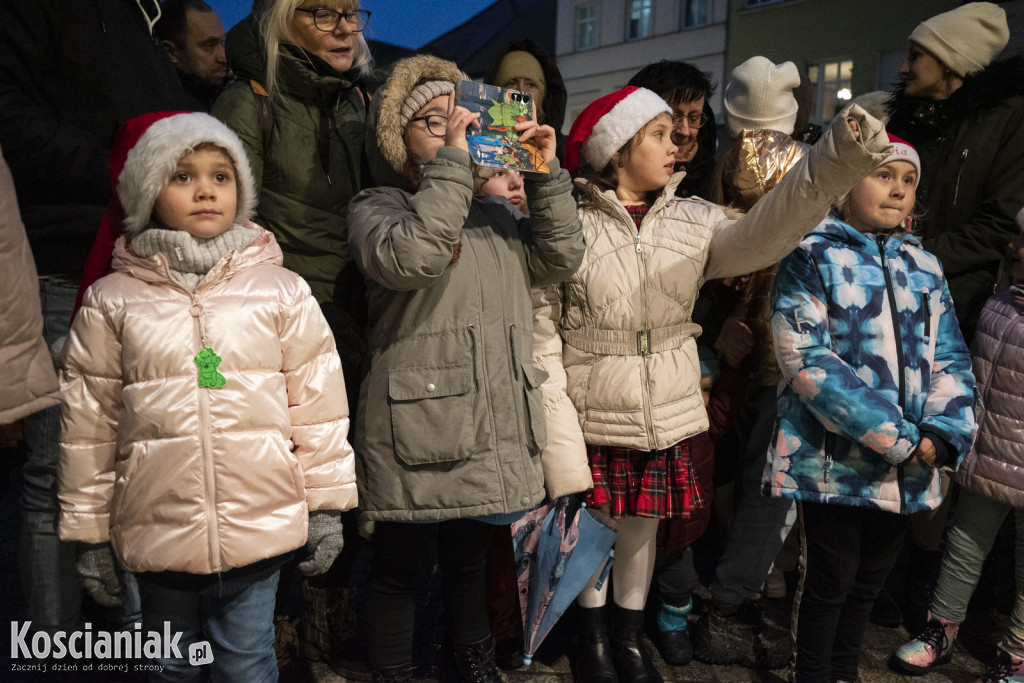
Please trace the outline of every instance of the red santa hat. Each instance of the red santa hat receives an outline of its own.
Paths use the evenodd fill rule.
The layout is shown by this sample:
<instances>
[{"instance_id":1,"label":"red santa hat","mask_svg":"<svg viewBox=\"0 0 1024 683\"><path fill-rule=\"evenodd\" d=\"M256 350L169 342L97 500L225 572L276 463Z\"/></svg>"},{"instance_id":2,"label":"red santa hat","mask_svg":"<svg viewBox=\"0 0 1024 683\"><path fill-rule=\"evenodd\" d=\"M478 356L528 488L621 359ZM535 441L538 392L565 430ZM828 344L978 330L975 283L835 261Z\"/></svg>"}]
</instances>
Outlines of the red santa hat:
<instances>
[{"instance_id":1,"label":"red santa hat","mask_svg":"<svg viewBox=\"0 0 1024 683\"><path fill-rule=\"evenodd\" d=\"M563 165L571 173L575 173L579 165L581 154L595 171L601 171L616 153L639 131L662 112L671 115L672 111L665 101L652 91L634 86L626 86L620 90L597 99L585 108L573 123L567 141Z\"/></svg>"},{"instance_id":2,"label":"red santa hat","mask_svg":"<svg viewBox=\"0 0 1024 683\"><path fill-rule=\"evenodd\" d=\"M915 148L911 144L888 132L888 138L892 147L893 151L879 166L895 161L903 161L911 163L915 168L917 172L917 177L915 183L915 190L921 178L921 163L919 155Z\"/></svg>"},{"instance_id":3,"label":"red santa hat","mask_svg":"<svg viewBox=\"0 0 1024 683\"><path fill-rule=\"evenodd\" d=\"M115 241L123 231L133 233L144 229L149 223L154 203L169 181L180 158L202 143L212 143L225 150L235 166L238 197L235 222L246 223L252 214L256 196L255 183L243 146L235 133L223 123L205 113L177 111L161 111L141 115L126 122L115 140L110 152L108 163L111 185L114 192L97 232L84 269L75 305L77 311L85 291L89 286L109 272Z\"/></svg>"}]
</instances>

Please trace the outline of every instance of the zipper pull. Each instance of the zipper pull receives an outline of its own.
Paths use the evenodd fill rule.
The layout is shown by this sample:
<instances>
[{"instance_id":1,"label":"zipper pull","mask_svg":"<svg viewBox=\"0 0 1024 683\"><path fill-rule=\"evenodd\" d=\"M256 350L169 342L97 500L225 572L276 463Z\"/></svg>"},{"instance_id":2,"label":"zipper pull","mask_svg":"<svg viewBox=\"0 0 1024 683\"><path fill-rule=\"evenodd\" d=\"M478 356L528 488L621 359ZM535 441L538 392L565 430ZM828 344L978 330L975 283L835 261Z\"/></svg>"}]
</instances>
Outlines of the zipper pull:
<instances>
[{"instance_id":1,"label":"zipper pull","mask_svg":"<svg viewBox=\"0 0 1024 683\"><path fill-rule=\"evenodd\" d=\"M963 171L969 154L969 147L962 150L960 157L960 167L958 171L954 192L953 205L955 207L958 201L959 189Z\"/></svg>"},{"instance_id":2,"label":"zipper pull","mask_svg":"<svg viewBox=\"0 0 1024 683\"><path fill-rule=\"evenodd\" d=\"M638 254L642 252L641 238L638 232L635 238L635 250Z\"/></svg>"},{"instance_id":3,"label":"zipper pull","mask_svg":"<svg viewBox=\"0 0 1024 683\"><path fill-rule=\"evenodd\" d=\"M832 456L826 453L823 468L824 483L828 484L830 480L830 472L832 468L833 460Z\"/></svg>"}]
</instances>

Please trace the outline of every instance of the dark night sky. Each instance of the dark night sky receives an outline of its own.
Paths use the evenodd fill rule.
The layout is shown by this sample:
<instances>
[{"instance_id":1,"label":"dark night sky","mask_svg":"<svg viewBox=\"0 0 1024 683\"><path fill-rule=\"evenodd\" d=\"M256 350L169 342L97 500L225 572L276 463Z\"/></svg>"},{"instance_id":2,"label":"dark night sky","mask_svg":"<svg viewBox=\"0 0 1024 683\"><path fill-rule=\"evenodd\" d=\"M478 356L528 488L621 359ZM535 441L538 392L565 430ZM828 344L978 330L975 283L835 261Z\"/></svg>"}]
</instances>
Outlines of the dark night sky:
<instances>
[{"instance_id":1,"label":"dark night sky","mask_svg":"<svg viewBox=\"0 0 1024 683\"><path fill-rule=\"evenodd\" d=\"M476 14L495 0L363 0L361 7L373 12L367 31L367 37L411 48L417 48ZM228 29L249 13L252 4L251 0L206 0L217 12Z\"/></svg>"}]
</instances>

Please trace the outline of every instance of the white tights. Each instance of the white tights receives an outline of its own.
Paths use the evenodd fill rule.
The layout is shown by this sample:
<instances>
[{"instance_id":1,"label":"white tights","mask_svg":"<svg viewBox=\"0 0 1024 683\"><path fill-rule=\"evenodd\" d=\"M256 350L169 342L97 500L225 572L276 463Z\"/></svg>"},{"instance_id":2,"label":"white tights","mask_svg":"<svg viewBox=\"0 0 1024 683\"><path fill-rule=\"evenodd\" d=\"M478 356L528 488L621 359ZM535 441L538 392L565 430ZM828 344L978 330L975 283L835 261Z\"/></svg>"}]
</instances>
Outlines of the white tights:
<instances>
[{"instance_id":1,"label":"white tights","mask_svg":"<svg viewBox=\"0 0 1024 683\"><path fill-rule=\"evenodd\" d=\"M614 548L614 562L612 570L614 577L613 599L615 604L624 609L639 610L644 608L654 569L656 548L656 538L660 519L644 517L629 516L618 519L618 533ZM590 580L577 599L580 607L591 608L604 606L607 600L608 581L598 590L594 587L600 574L600 569Z\"/></svg>"}]
</instances>

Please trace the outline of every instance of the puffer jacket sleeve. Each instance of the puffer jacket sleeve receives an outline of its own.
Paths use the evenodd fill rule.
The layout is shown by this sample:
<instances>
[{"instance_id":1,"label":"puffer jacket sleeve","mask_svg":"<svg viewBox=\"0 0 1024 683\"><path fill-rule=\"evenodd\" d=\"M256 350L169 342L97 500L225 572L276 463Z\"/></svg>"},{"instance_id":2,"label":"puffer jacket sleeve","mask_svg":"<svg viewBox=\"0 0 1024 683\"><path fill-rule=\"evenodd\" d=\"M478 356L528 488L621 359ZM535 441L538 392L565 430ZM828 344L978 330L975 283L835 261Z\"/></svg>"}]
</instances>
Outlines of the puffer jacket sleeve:
<instances>
[{"instance_id":1,"label":"puffer jacket sleeve","mask_svg":"<svg viewBox=\"0 0 1024 683\"><path fill-rule=\"evenodd\" d=\"M307 504L310 510L347 510L357 505L354 453L347 439L350 421L345 383L333 337L320 309L306 284L302 281L296 300L290 303L281 332L282 356L282 371L285 376L292 427L292 439L295 454L304 473Z\"/></svg>"},{"instance_id":2,"label":"puffer jacket sleeve","mask_svg":"<svg viewBox=\"0 0 1024 683\"><path fill-rule=\"evenodd\" d=\"M526 174L525 186L531 217L520 219L528 222L533 236L527 252L531 283L536 287L563 281L574 275L582 261L585 250L581 221L577 211L576 203L571 194L572 184L569 173L561 168L556 158L549 164L550 174Z\"/></svg>"},{"instance_id":3,"label":"puffer jacket sleeve","mask_svg":"<svg viewBox=\"0 0 1024 683\"><path fill-rule=\"evenodd\" d=\"M567 380L562 360L562 339L560 333L560 323L564 286L550 285L543 288L534 288L532 292L534 316L534 363L549 375L541 386L546 421L547 445L542 453L541 458L547 492L550 498L589 490L593 485L583 435L577 412L566 393Z\"/></svg>"},{"instance_id":4,"label":"puffer jacket sleeve","mask_svg":"<svg viewBox=\"0 0 1024 683\"><path fill-rule=\"evenodd\" d=\"M60 506L58 533L62 540L97 543L109 541L109 514L115 479L116 447L119 414L122 403L121 345L109 318L101 307L94 288L90 288L74 321L65 348L65 363L60 379L65 402L62 411L61 440L58 471L58 494Z\"/></svg>"},{"instance_id":5,"label":"puffer jacket sleeve","mask_svg":"<svg viewBox=\"0 0 1024 683\"><path fill-rule=\"evenodd\" d=\"M942 308L936 333L936 346L928 393L924 408L924 417L919 426L939 432L956 453L955 460L951 457L951 464L959 465L972 447L977 426L974 413L974 405L976 384L970 354L963 339L947 284L944 280L940 304Z\"/></svg>"},{"instance_id":6,"label":"puffer jacket sleeve","mask_svg":"<svg viewBox=\"0 0 1024 683\"><path fill-rule=\"evenodd\" d=\"M776 355L781 373L808 411L830 431L844 434L895 465L910 457L920 440L919 427L903 419L898 406L867 385L852 368L832 351L828 323L827 298L821 278L807 249L799 248L782 261L772 292L771 319Z\"/></svg>"},{"instance_id":7,"label":"puffer jacket sleeve","mask_svg":"<svg viewBox=\"0 0 1024 683\"><path fill-rule=\"evenodd\" d=\"M825 217L831 207L862 178L885 159L891 149L883 125L857 105L851 105L838 115L829 130L785 176L773 190L764 195L745 216L734 222L726 219L725 214L718 211L705 270L705 280L751 273L781 260ZM857 121L861 134L858 141L846 123L847 118Z\"/></svg>"},{"instance_id":8,"label":"puffer jacket sleeve","mask_svg":"<svg viewBox=\"0 0 1024 683\"><path fill-rule=\"evenodd\" d=\"M5 285L0 294L0 396L0 425L12 423L29 414L60 403L59 385L49 350L43 336L43 322L36 267L20 215L12 176L0 152L0 272L5 273Z\"/></svg>"},{"instance_id":9,"label":"puffer jacket sleeve","mask_svg":"<svg viewBox=\"0 0 1024 683\"><path fill-rule=\"evenodd\" d=\"M224 90L215 100L210 113L224 123L236 133L242 143L252 171L258 199L262 189L263 160L264 150L260 134L256 104L256 96L249 81L237 81ZM260 222L257 216L256 222Z\"/></svg>"},{"instance_id":10,"label":"puffer jacket sleeve","mask_svg":"<svg viewBox=\"0 0 1024 683\"><path fill-rule=\"evenodd\" d=\"M445 271L452 259L454 245L459 242L462 228L468 216L472 197L472 179L469 153L453 147L442 147L435 158L424 166L424 178L414 196L390 187L365 190L354 197L349 206L349 242L354 260L365 275L384 287L392 290L405 291L425 288Z\"/></svg>"}]
</instances>

